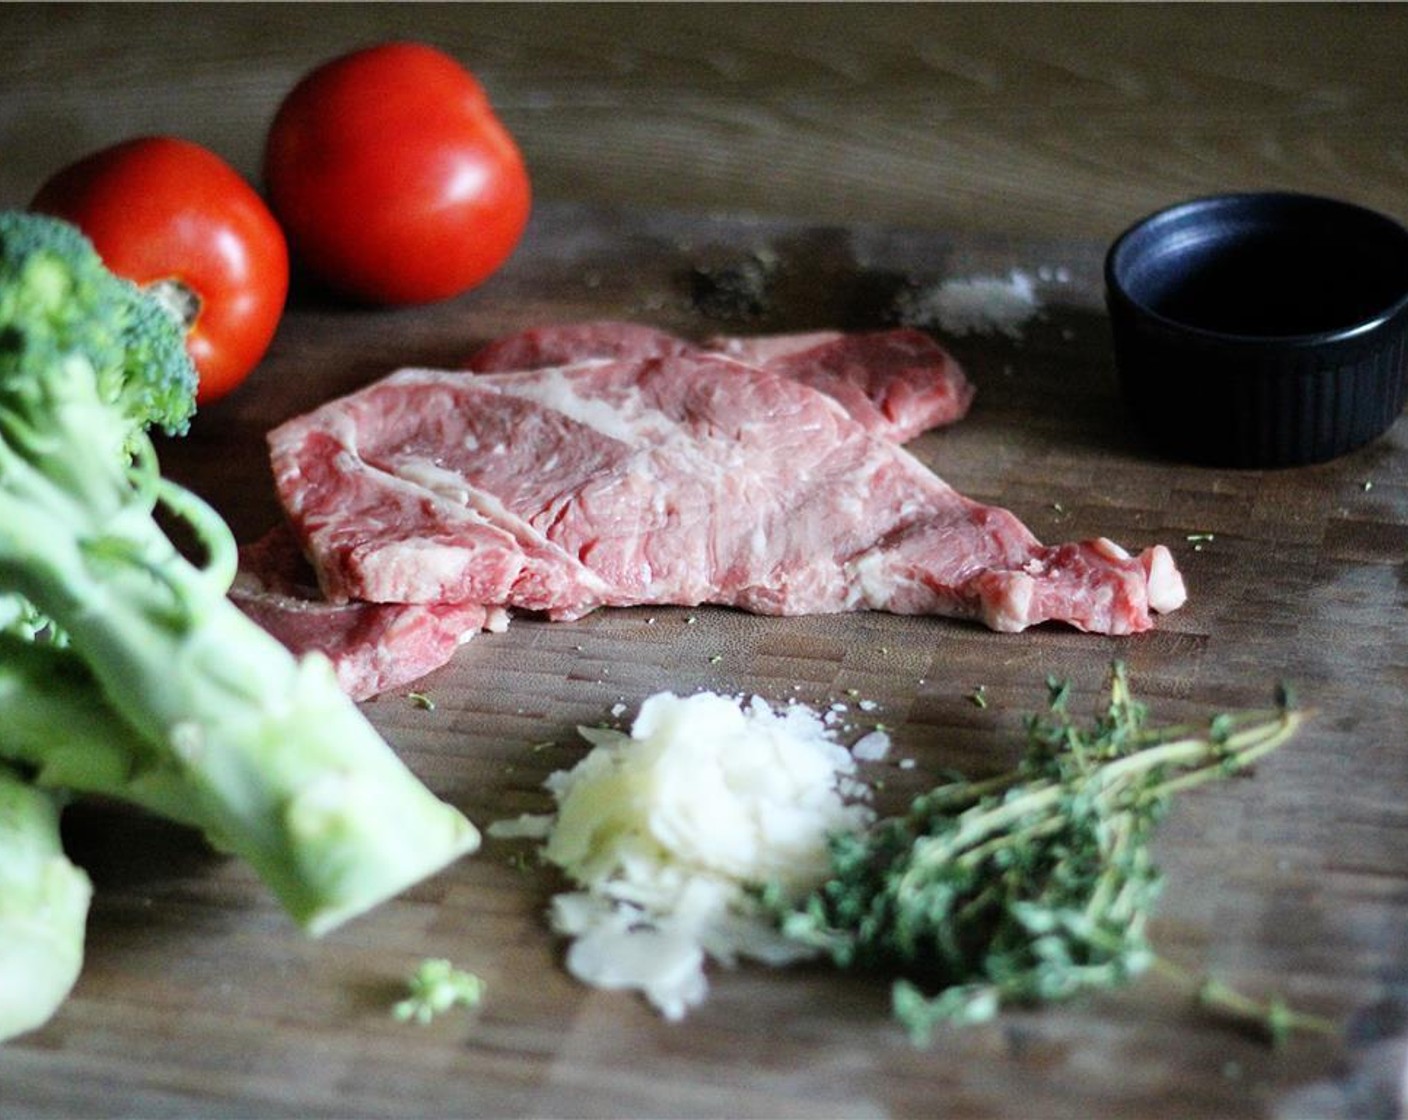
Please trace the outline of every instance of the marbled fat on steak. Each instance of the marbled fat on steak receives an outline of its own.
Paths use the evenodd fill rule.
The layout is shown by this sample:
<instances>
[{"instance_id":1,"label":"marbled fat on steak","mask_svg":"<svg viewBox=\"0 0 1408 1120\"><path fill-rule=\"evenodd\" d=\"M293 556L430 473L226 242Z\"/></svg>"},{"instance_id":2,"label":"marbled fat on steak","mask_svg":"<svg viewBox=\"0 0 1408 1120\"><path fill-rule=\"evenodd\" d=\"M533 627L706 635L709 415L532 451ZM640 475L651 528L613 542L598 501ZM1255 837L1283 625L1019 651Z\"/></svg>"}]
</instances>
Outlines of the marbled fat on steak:
<instances>
[{"instance_id":1,"label":"marbled fat on steak","mask_svg":"<svg viewBox=\"0 0 1408 1120\"><path fill-rule=\"evenodd\" d=\"M958 363L929 336L912 329L851 333L829 331L745 337L717 337L699 346L658 329L626 322L600 321L537 327L493 341L472 356L467 367L478 372L512 372L570 364L592 358L663 358L701 352L714 352L777 375L799 381L834 397L869 433L903 443L929 429L953 423L966 415L975 391Z\"/></svg>"},{"instance_id":2,"label":"marbled fat on steak","mask_svg":"<svg viewBox=\"0 0 1408 1120\"><path fill-rule=\"evenodd\" d=\"M869 609L968 617L1008 632L1050 620L1113 635L1148 629L1152 613L1182 604L1182 581L1161 545L1134 558L1104 539L1045 547L1011 513L963 498L894 441L878 437L829 395L800 379L689 346L672 353L594 359L522 372L491 374L405 370L277 428L269 438L279 498L327 596L335 602L476 603L573 619L604 605L716 603L778 616Z\"/></svg>"}]
</instances>

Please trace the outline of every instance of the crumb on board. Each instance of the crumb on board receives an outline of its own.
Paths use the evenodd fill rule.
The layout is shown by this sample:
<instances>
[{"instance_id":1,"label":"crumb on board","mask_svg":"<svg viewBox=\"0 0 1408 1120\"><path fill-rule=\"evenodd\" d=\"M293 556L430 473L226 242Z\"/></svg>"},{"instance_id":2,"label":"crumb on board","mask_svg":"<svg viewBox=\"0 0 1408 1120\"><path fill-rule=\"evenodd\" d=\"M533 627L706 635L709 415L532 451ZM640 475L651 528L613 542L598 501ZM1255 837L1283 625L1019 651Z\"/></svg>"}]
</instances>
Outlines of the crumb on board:
<instances>
[{"instance_id":1,"label":"crumb on board","mask_svg":"<svg viewBox=\"0 0 1408 1120\"><path fill-rule=\"evenodd\" d=\"M1014 269L1006 277L994 276L951 278L930 286L905 290L896 299L896 312L898 320L908 326L937 330L953 336L1000 334L1015 340L1021 339L1029 322L1039 316L1043 309L1033 276L1024 270Z\"/></svg>"}]
</instances>

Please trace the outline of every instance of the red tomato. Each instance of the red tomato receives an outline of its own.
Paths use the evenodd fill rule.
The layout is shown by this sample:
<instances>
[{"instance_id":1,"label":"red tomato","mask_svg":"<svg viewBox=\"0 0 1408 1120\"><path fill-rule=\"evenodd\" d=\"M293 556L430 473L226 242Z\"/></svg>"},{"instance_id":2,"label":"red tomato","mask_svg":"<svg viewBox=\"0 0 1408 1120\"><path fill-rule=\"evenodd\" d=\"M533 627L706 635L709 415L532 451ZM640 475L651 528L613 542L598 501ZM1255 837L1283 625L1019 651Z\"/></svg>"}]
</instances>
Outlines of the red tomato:
<instances>
[{"instance_id":1,"label":"red tomato","mask_svg":"<svg viewBox=\"0 0 1408 1120\"><path fill-rule=\"evenodd\" d=\"M68 220L85 232L110 270L161 295L187 322L187 347L198 372L197 404L208 404L237 387L264 355L280 320L289 285L289 258L284 234L255 190L218 156L197 144L170 137L144 137L126 141L94 153L60 170L39 189L31 208Z\"/></svg>"},{"instance_id":2,"label":"red tomato","mask_svg":"<svg viewBox=\"0 0 1408 1120\"><path fill-rule=\"evenodd\" d=\"M285 98L270 128L265 151L264 175L272 207L284 226L295 256L322 282L354 299L383 304L415 304L448 298L481 283L508 259L522 236L530 211L530 181L518 147L495 115L479 82L449 55L416 43L389 43L361 50L325 63L306 76Z\"/></svg>"}]
</instances>

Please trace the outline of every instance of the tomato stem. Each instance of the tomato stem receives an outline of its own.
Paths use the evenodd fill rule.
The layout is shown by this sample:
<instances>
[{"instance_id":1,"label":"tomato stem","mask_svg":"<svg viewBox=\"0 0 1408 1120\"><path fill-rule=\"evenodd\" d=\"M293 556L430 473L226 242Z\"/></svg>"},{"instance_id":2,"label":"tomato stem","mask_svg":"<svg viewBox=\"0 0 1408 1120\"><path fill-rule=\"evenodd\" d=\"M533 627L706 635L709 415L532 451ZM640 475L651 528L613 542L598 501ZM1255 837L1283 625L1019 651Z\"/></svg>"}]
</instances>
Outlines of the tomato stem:
<instances>
[{"instance_id":1,"label":"tomato stem","mask_svg":"<svg viewBox=\"0 0 1408 1120\"><path fill-rule=\"evenodd\" d=\"M168 277L144 286L144 291L158 302L174 319L184 332L188 332L199 317L202 307L201 297L195 290L183 281L174 277Z\"/></svg>"}]
</instances>

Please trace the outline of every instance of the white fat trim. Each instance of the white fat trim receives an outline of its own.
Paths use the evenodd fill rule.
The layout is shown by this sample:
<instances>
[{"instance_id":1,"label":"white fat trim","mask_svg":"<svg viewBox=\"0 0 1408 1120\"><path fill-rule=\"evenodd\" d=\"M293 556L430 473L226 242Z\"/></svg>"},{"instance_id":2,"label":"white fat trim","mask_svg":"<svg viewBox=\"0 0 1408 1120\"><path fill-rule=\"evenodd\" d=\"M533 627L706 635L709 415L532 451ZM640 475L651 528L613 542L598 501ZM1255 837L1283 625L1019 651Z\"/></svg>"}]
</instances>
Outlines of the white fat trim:
<instances>
[{"instance_id":1,"label":"white fat trim","mask_svg":"<svg viewBox=\"0 0 1408 1120\"><path fill-rule=\"evenodd\" d=\"M575 380L562 367L535 372L534 376L504 381L498 387L505 395L531 401L560 414L602 435L631 446L642 443L642 435L668 436L678 426L657 411L645 406L638 390L630 389L619 403L581 395Z\"/></svg>"}]
</instances>

